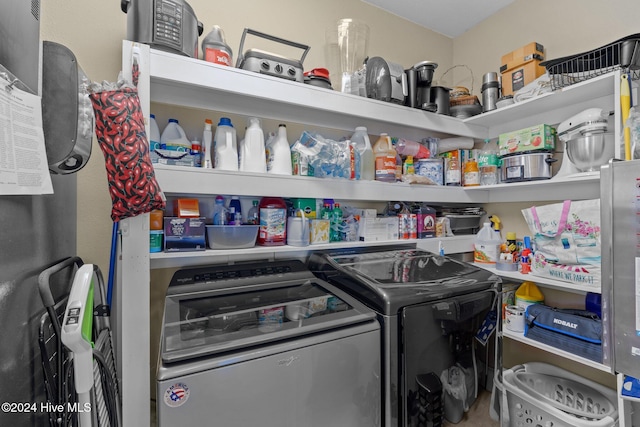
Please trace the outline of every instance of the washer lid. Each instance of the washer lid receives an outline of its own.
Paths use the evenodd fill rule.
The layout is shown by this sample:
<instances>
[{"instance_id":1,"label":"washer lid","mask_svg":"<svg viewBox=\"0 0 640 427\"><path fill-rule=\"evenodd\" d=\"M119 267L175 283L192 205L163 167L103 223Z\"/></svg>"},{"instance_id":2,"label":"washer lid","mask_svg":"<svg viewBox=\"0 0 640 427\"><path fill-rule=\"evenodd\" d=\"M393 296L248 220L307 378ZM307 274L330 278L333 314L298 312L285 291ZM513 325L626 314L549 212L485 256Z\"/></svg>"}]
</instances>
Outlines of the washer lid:
<instances>
[{"instance_id":1,"label":"washer lid","mask_svg":"<svg viewBox=\"0 0 640 427\"><path fill-rule=\"evenodd\" d=\"M310 260L311 269L325 274L327 279L357 297L379 313L395 315L401 307L482 290L495 286L500 280L497 276L472 264L413 248L400 247L392 249L369 248L349 253L339 252L327 252L312 256Z\"/></svg>"},{"instance_id":2,"label":"washer lid","mask_svg":"<svg viewBox=\"0 0 640 427\"><path fill-rule=\"evenodd\" d=\"M298 260L281 260L227 265L210 266L179 270L174 275L166 295L161 344L162 363L167 364L239 351L249 347L253 348L365 323L375 324L375 314L363 304L339 289L317 278Z\"/></svg>"}]
</instances>

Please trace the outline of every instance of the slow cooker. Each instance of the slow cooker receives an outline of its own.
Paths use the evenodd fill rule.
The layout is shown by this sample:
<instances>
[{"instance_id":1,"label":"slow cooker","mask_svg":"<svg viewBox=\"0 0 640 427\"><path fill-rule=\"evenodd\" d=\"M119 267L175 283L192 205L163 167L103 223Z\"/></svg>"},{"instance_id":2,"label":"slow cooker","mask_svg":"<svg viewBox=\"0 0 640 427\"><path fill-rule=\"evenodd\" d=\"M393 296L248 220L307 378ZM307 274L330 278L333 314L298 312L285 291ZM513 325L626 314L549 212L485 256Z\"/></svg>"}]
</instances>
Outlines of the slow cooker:
<instances>
[{"instance_id":1,"label":"slow cooker","mask_svg":"<svg viewBox=\"0 0 640 427\"><path fill-rule=\"evenodd\" d=\"M540 152L536 151L531 153L524 153L503 157L502 156L501 177L502 182L514 182L538 180L549 179L552 177L552 164L558 160L553 157L553 153L549 152Z\"/></svg>"},{"instance_id":2,"label":"slow cooker","mask_svg":"<svg viewBox=\"0 0 640 427\"><path fill-rule=\"evenodd\" d=\"M127 40L148 44L157 49L180 54L198 59L198 39L203 31L203 25L197 18L191 6L184 0L121 0L121 10L127 14Z\"/></svg>"}]
</instances>

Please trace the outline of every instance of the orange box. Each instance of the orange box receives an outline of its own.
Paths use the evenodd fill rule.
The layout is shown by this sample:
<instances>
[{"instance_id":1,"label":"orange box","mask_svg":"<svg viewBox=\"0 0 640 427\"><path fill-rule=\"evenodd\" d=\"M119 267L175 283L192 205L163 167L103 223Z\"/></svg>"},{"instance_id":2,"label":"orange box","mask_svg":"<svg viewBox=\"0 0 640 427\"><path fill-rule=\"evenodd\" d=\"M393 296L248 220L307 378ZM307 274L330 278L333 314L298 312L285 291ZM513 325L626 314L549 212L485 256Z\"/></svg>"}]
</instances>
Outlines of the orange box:
<instances>
[{"instance_id":1,"label":"orange box","mask_svg":"<svg viewBox=\"0 0 640 427\"><path fill-rule=\"evenodd\" d=\"M198 199L190 199L182 198L176 200L174 204L174 216L182 218L200 218Z\"/></svg>"},{"instance_id":2,"label":"orange box","mask_svg":"<svg viewBox=\"0 0 640 427\"><path fill-rule=\"evenodd\" d=\"M163 222L163 218L164 212L161 210L152 210L150 213L150 230L163 230L164 226Z\"/></svg>"},{"instance_id":3,"label":"orange box","mask_svg":"<svg viewBox=\"0 0 640 427\"><path fill-rule=\"evenodd\" d=\"M533 42L502 56L500 71L502 75L502 96L511 95L545 73L546 69L542 66L540 66L540 62L544 60L544 48L540 43Z\"/></svg>"}]
</instances>

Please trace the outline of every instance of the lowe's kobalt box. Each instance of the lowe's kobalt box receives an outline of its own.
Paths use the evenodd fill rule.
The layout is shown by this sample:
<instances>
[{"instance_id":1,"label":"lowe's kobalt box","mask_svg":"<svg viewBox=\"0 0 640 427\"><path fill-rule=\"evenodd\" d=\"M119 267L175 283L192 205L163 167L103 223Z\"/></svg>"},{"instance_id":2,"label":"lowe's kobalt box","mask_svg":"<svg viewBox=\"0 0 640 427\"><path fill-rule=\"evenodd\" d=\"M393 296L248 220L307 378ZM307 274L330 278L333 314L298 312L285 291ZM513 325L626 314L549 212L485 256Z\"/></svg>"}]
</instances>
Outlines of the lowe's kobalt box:
<instances>
[{"instance_id":1,"label":"lowe's kobalt box","mask_svg":"<svg viewBox=\"0 0 640 427\"><path fill-rule=\"evenodd\" d=\"M540 66L540 62L544 60L544 47L540 44L536 42L533 42L502 56L500 70L502 77L502 96L511 95L515 92L545 73L546 71L544 67Z\"/></svg>"}]
</instances>

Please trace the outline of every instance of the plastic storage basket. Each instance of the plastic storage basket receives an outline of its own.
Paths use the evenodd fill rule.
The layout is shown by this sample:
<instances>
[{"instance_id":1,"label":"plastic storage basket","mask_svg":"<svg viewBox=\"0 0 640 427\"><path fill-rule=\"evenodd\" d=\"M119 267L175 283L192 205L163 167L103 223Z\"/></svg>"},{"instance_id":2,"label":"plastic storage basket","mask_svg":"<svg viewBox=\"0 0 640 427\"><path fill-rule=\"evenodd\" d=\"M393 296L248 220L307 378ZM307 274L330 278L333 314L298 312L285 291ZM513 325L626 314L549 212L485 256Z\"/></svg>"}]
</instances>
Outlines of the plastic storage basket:
<instances>
[{"instance_id":1,"label":"plastic storage basket","mask_svg":"<svg viewBox=\"0 0 640 427\"><path fill-rule=\"evenodd\" d=\"M615 403L617 400L615 391L577 375L548 364L535 362L517 366L503 372L503 385L506 393L508 409L508 426L513 427L541 426L566 427L609 427L617 424L618 414Z\"/></svg>"}]
</instances>

